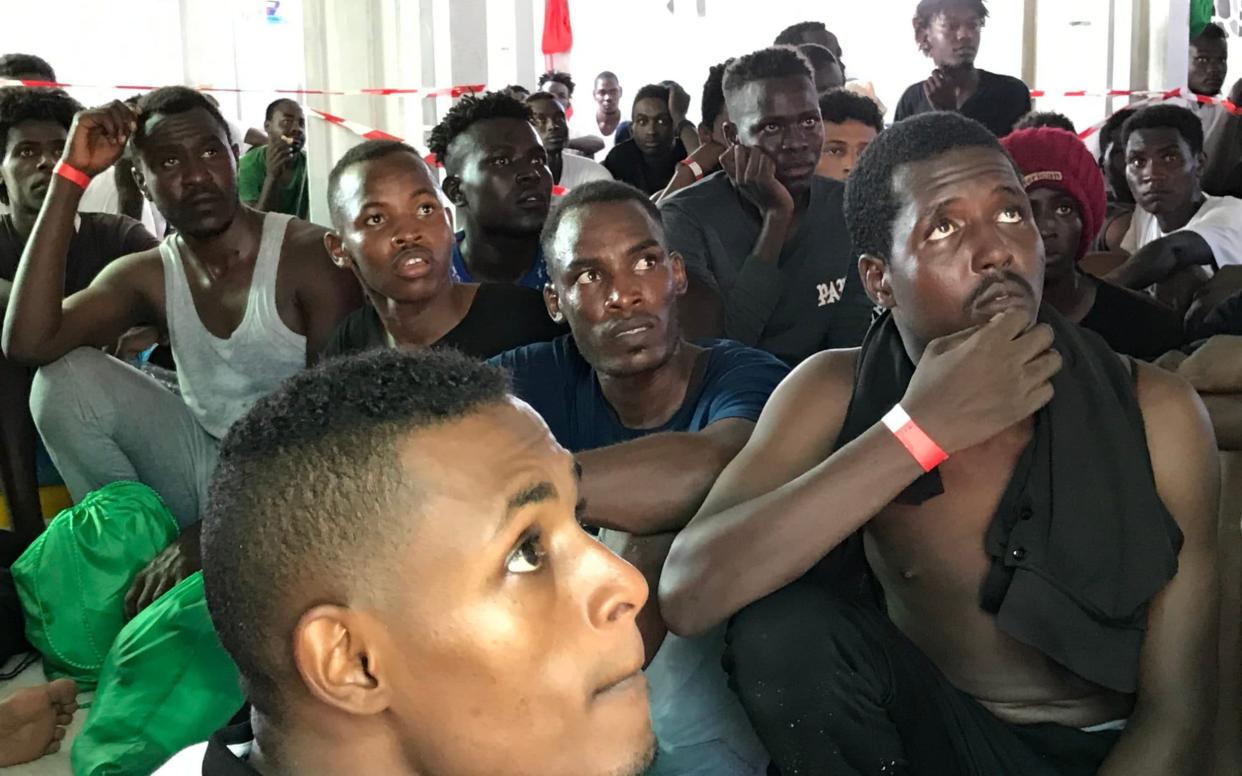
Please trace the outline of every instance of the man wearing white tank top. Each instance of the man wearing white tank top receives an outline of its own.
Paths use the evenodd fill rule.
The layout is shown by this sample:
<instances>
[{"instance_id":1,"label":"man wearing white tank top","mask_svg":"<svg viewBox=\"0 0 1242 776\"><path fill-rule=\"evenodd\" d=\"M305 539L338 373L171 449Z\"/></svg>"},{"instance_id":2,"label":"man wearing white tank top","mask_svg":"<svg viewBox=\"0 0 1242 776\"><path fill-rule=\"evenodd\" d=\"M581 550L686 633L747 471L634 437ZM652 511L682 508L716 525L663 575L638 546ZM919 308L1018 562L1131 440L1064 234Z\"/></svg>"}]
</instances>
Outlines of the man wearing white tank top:
<instances>
[{"instance_id":1,"label":"man wearing white tank top","mask_svg":"<svg viewBox=\"0 0 1242 776\"><path fill-rule=\"evenodd\" d=\"M3 350L12 359L40 366L32 391L31 408L40 432L74 499L115 480L137 480L159 492L182 528L181 536L137 576L126 603L132 615L199 567L198 524L220 437L253 403L315 359L338 322L362 302L354 280L335 270L323 246L324 229L284 215L260 213L242 205L237 194L237 153L220 112L196 90L168 86L145 95L136 111L120 101L77 114L63 155L17 273L4 323ZM110 168L130 143L137 183L177 232L158 247L118 259L87 288L62 300L66 251L77 204L90 177ZM180 398L141 372L99 350L134 327L151 327L170 340L181 390Z\"/></svg>"}]
</instances>

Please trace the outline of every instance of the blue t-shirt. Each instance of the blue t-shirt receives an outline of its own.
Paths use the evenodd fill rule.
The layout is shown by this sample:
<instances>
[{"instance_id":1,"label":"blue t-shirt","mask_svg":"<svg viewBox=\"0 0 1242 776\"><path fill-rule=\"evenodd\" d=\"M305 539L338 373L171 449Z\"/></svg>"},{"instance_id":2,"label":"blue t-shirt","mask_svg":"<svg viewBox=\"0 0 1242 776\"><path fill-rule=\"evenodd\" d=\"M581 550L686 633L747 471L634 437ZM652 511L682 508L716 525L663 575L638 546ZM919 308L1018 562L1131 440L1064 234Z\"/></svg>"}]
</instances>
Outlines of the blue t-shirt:
<instances>
[{"instance_id":1,"label":"blue t-shirt","mask_svg":"<svg viewBox=\"0 0 1242 776\"><path fill-rule=\"evenodd\" d=\"M571 334L548 342L532 344L503 353L491 360L513 373L515 394L529 404L541 415L559 442L573 453L616 444L660 432L697 432L720 420L735 418L756 421L769 396L788 371L788 367L772 355L728 340L712 340L696 343L709 349L708 362L696 394L688 396L682 406L665 425L651 429L632 429L624 426L607 400L591 367L579 352Z\"/></svg>"},{"instance_id":2,"label":"blue t-shirt","mask_svg":"<svg viewBox=\"0 0 1242 776\"><path fill-rule=\"evenodd\" d=\"M537 250L536 259L533 265L524 276L517 281L517 285L542 292L548 280L542 249L541 245ZM452 276L454 280L464 283L475 282L472 275L467 267L461 254L460 247L465 238L464 230L456 233L452 254Z\"/></svg>"}]
</instances>

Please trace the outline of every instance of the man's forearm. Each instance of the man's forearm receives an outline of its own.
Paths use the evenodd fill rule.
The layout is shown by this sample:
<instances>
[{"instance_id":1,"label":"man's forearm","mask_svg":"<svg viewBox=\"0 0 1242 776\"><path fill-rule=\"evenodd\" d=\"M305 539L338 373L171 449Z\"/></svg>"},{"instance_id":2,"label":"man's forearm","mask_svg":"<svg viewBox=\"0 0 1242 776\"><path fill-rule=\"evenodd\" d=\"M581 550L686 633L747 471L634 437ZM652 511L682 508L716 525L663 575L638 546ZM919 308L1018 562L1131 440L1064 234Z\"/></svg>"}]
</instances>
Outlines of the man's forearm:
<instances>
[{"instance_id":1,"label":"man's forearm","mask_svg":"<svg viewBox=\"0 0 1242 776\"><path fill-rule=\"evenodd\" d=\"M275 176L268 174L265 178L258 200L254 204L255 208L263 212L270 212L274 210L278 204L281 185Z\"/></svg>"},{"instance_id":2,"label":"man's forearm","mask_svg":"<svg viewBox=\"0 0 1242 776\"><path fill-rule=\"evenodd\" d=\"M659 593L664 617L671 630L683 636L698 635L730 617L742 608L799 578L869 520L923 473L915 461L885 427L877 425L800 477L771 492L712 515L698 515L677 537L665 568Z\"/></svg>"},{"instance_id":3,"label":"man's forearm","mask_svg":"<svg viewBox=\"0 0 1242 776\"><path fill-rule=\"evenodd\" d=\"M586 504L585 522L639 536L651 535L681 529L694 514L723 469L746 441L748 433L715 436L704 433L669 432L657 434L620 444L581 453L575 457L582 468L580 494Z\"/></svg>"},{"instance_id":4,"label":"man's forearm","mask_svg":"<svg viewBox=\"0 0 1242 776\"><path fill-rule=\"evenodd\" d=\"M723 300L723 308L725 315L725 336L749 346L757 346L768 323L784 294L785 278L778 265L781 252L792 226L792 215L781 213L767 213L764 218L762 229L750 255L746 259L736 281Z\"/></svg>"},{"instance_id":5,"label":"man's forearm","mask_svg":"<svg viewBox=\"0 0 1242 776\"><path fill-rule=\"evenodd\" d=\"M1203 394L1201 398L1209 414L1216 437L1218 448L1224 451L1242 451L1242 394Z\"/></svg>"},{"instance_id":6,"label":"man's forearm","mask_svg":"<svg viewBox=\"0 0 1242 776\"><path fill-rule=\"evenodd\" d=\"M1189 231L1175 233L1145 246L1137 251L1123 264L1105 276L1106 280L1130 289L1143 289L1162 281L1182 267L1213 264L1214 258L1212 249L1202 236Z\"/></svg>"},{"instance_id":7,"label":"man's forearm","mask_svg":"<svg viewBox=\"0 0 1242 776\"><path fill-rule=\"evenodd\" d=\"M3 350L11 359L24 362L37 361L40 343L50 341L60 327L68 248L74 232L73 222L83 190L75 184L59 176L54 175L40 213L24 250L11 290L3 327Z\"/></svg>"},{"instance_id":8,"label":"man's forearm","mask_svg":"<svg viewBox=\"0 0 1242 776\"><path fill-rule=\"evenodd\" d=\"M1212 714L1206 708L1202 719L1192 720L1183 725L1173 725L1155 715L1146 718L1138 712L1131 718L1124 733L1098 771L1098 776L1170 776L1174 774L1201 774L1206 772L1212 749L1211 744L1213 734Z\"/></svg>"}]
</instances>

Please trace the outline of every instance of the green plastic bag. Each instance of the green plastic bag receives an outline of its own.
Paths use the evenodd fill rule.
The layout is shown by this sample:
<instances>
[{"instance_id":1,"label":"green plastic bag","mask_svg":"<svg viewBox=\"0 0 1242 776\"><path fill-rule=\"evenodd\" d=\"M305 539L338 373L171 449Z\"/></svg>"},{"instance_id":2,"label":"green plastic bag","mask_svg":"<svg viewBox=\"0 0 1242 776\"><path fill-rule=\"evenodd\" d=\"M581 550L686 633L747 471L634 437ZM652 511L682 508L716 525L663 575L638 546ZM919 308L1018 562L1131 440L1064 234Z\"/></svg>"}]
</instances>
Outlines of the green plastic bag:
<instances>
[{"instance_id":1,"label":"green plastic bag","mask_svg":"<svg viewBox=\"0 0 1242 776\"><path fill-rule=\"evenodd\" d=\"M182 748L206 740L240 710L244 702L237 668L220 643L209 618L204 594L202 573L192 574L140 613L122 630L105 662L93 703L84 726L72 744L71 759L74 776L147 776Z\"/></svg>"},{"instance_id":2,"label":"green plastic bag","mask_svg":"<svg viewBox=\"0 0 1242 776\"><path fill-rule=\"evenodd\" d=\"M115 482L87 495L82 502L61 512L10 568L24 612L27 639L43 655L45 671L50 678L70 677L84 690L94 686L112 642L125 624L124 600L135 575L179 534L177 523L157 494L145 485L135 482Z\"/></svg>"}]
</instances>

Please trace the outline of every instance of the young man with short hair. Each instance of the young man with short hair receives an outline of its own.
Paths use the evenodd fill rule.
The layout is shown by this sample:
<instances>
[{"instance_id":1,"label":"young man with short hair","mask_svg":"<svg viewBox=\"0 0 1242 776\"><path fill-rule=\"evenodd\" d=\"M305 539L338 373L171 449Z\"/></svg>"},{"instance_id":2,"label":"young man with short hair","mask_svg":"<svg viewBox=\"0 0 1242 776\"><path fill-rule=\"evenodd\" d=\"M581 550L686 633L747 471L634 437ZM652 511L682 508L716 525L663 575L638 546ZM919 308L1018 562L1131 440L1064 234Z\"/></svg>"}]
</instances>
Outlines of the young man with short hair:
<instances>
[{"instance_id":1,"label":"young man with short hair","mask_svg":"<svg viewBox=\"0 0 1242 776\"><path fill-rule=\"evenodd\" d=\"M121 101L77 114L17 273L4 322L3 351L15 361L40 366L32 385L31 409L39 432L75 500L110 482L135 479L158 492L181 527L181 536L137 575L125 605L131 615L198 568L198 524L220 438L253 402L316 359L339 321L362 303L356 282L334 269L322 243L325 230L282 214L262 214L242 205L237 195L236 157L224 118L199 92L183 87L165 87L146 94L136 111ZM135 159L135 175L143 192L178 231L158 246L114 260L85 288L64 299L67 254L78 200L90 177L109 169L128 144ZM182 395L175 395L147 375L99 351L139 325L169 337Z\"/></svg>"},{"instance_id":2,"label":"young man with short hair","mask_svg":"<svg viewBox=\"0 0 1242 776\"><path fill-rule=\"evenodd\" d=\"M531 110L532 122L548 155L548 166L552 174L554 183L554 193L563 194L582 184L595 180L610 180L612 176L604 166L580 155L564 153L569 136L564 108L554 96L547 92L537 92L526 98L525 103Z\"/></svg>"},{"instance_id":3,"label":"young man with short hair","mask_svg":"<svg viewBox=\"0 0 1242 776\"><path fill-rule=\"evenodd\" d=\"M572 119L575 114L572 101L576 85L569 73L558 71L549 71L542 74L538 81L538 89L551 94L562 104L568 119ZM588 158L593 158L608 146L605 140L597 136L596 131L588 132L573 132L566 146Z\"/></svg>"},{"instance_id":4,"label":"young man with short hair","mask_svg":"<svg viewBox=\"0 0 1242 776\"><path fill-rule=\"evenodd\" d=\"M1047 127L1057 128L1077 135L1077 130L1073 122L1063 114L1052 111L1032 111L1020 119L1014 126L1014 130Z\"/></svg>"},{"instance_id":5,"label":"young man with short hair","mask_svg":"<svg viewBox=\"0 0 1242 776\"><path fill-rule=\"evenodd\" d=\"M1155 367L1120 356L1041 302L1044 248L1014 163L986 127L951 112L937 112L898 123L879 136L852 173L846 208L853 243L869 293L886 308L860 349L823 352L804 364L775 392L745 449L731 463L671 550L660 586L660 608L673 631L691 635L731 618L727 663L748 715L782 773L847 774L903 773L1072 775L1204 773L1216 693L1218 598L1216 529L1219 483L1217 454L1206 412L1191 386Z\"/></svg>"},{"instance_id":6,"label":"young man with short hair","mask_svg":"<svg viewBox=\"0 0 1242 776\"><path fill-rule=\"evenodd\" d=\"M242 202L260 211L284 213L306 220L309 216L309 192L307 180L307 156L304 149L306 140L306 121L302 106L290 99L283 98L274 101L267 106L263 128L268 138L267 145L254 147L241 157L238 166L238 188Z\"/></svg>"},{"instance_id":7,"label":"young man with short hair","mask_svg":"<svg viewBox=\"0 0 1242 776\"><path fill-rule=\"evenodd\" d=\"M1138 205L1120 247L1131 257L1105 278L1126 288L1143 289L1161 282L1182 269L1201 268L1209 274L1222 266L1242 264L1242 199L1207 195L1200 186L1205 161L1203 127L1191 111L1174 105L1158 105L1139 110L1125 121L1119 138L1126 151L1126 176Z\"/></svg>"},{"instance_id":8,"label":"young man with short hair","mask_svg":"<svg viewBox=\"0 0 1242 776\"><path fill-rule=\"evenodd\" d=\"M677 129L670 108L668 86L650 84L641 88L636 95L632 110L632 138L617 145L606 157L604 165L616 180L625 182L643 191L650 196L665 188L672 177L678 163L686 158L687 151L677 136Z\"/></svg>"},{"instance_id":9,"label":"young man with short hair","mask_svg":"<svg viewBox=\"0 0 1242 776\"><path fill-rule=\"evenodd\" d=\"M694 336L724 336L767 351L793 366L824 347L850 347L861 341L874 310L861 285L845 229L843 212L844 184L815 175L823 142L823 129L811 72L805 60L794 48L772 47L738 58L725 71L723 86L729 121L723 126L731 146L720 159L724 170L661 201L669 243L685 260L692 284L683 304L685 327Z\"/></svg>"},{"instance_id":10,"label":"young man with short hair","mask_svg":"<svg viewBox=\"0 0 1242 776\"><path fill-rule=\"evenodd\" d=\"M221 642L238 667L251 708L250 720L178 755L158 772L161 776L307 774L318 776L456 774L579 776L641 776L654 754L641 640L634 618L648 596L642 577L584 532L574 517L581 504L574 462L530 407L513 397L502 371L449 351L381 350L327 362L292 379L246 414L224 440L203 531L203 575L208 610Z\"/></svg>"},{"instance_id":11,"label":"young man with short hair","mask_svg":"<svg viewBox=\"0 0 1242 776\"><path fill-rule=\"evenodd\" d=\"M592 95L596 105L596 110L588 116L584 114L571 125L571 135L574 133L585 136L600 136L605 144L594 156L602 161L618 142L623 141L622 133L629 134L632 126L630 121L625 120L620 106L624 93L617 75L610 71L603 71L595 78Z\"/></svg>"},{"instance_id":12,"label":"young man with short hair","mask_svg":"<svg viewBox=\"0 0 1242 776\"><path fill-rule=\"evenodd\" d=\"M340 323L323 354L328 357L383 347L451 347L476 358L487 358L520 345L553 339L565 332L563 327L551 322L539 291L505 283L463 283L451 279L453 235L448 212L441 201L434 174L415 149L399 141L371 140L351 148L335 165L328 179L328 195L334 229L324 236L326 249L340 268L354 272L369 302Z\"/></svg>"},{"instance_id":13,"label":"young man with short hair","mask_svg":"<svg viewBox=\"0 0 1242 776\"><path fill-rule=\"evenodd\" d=\"M819 104L824 130L824 141L816 174L844 182L864 151L884 128L883 115L873 100L843 89L834 89L820 96Z\"/></svg>"},{"instance_id":14,"label":"young man with short hair","mask_svg":"<svg viewBox=\"0 0 1242 776\"><path fill-rule=\"evenodd\" d=\"M660 202L673 193L689 186L720 169L720 160L729 143L723 128L728 120L723 89L724 72L733 59L712 66L703 87L701 99L701 120L697 128L699 147L677 166L668 185L655 201Z\"/></svg>"},{"instance_id":15,"label":"young man with short hair","mask_svg":"<svg viewBox=\"0 0 1242 776\"><path fill-rule=\"evenodd\" d=\"M430 135L429 148L446 172L441 188L454 205L462 228L457 234L453 255L453 278L461 282L506 282L541 291L548 277L538 239L550 206L553 183L547 155L531 122L531 108L501 92L488 92L478 96L467 95L456 103Z\"/></svg>"},{"instance_id":16,"label":"young man with short hair","mask_svg":"<svg viewBox=\"0 0 1242 776\"><path fill-rule=\"evenodd\" d=\"M0 310L7 308L18 266L51 184L54 165L62 155L73 117L82 107L62 90L19 88L0 89L0 201L9 211L0 217ZM35 371L0 354L0 475L13 526L23 541L29 541L43 530L43 516L38 493L37 458L38 437L30 411L30 388ZM158 243L139 222L124 216L100 213L82 213L71 223L65 263L64 296L85 289L106 266L120 257L152 248Z\"/></svg>"},{"instance_id":17,"label":"young man with short hair","mask_svg":"<svg viewBox=\"0 0 1242 776\"><path fill-rule=\"evenodd\" d=\"M1151 361L1182 344L1184 337L1181 315L1147 295L1126 289L1088 275L1077 264L1089 250L1103 222L1106 208L1103 181L1093 156L1075 135L1056 128L1017 129L1001 142L1016 164L1031 202L1033 220L1040 232L1046 255L1043 299L1068 319L1099 334L1115 352Z\"/></svg>"},{"instance_id":18,"label":"young man with short hair","mask_svg":"<svg viewBox=\"0 0 1242 776\"><path fill-rule=\"evenodd\" d=\"M686 277L680 257L667 249L658 210L642 192L619 182L595 182L571 192L554 210L543 235L552 280L544 293L550 312L570 325L572 336L506 353L495 361L513 371L515 392L543 416L559 442L577 455L586 502L582 520L611 530L601 537L635 564L655 590L668 547L723 468L749 436L754 421L787 368L769 354L725 341L688 342L682 336L675 299L685 290ZM651 662L645 671L651 690L651 711L661 751L649 776L761 776L768 761L722 672L723 628L692 640L668 636L657 607L651 605L639 618Z\"/></svg>"},{"instance_id":19,"label":"young man with short hair","mask_svg":"<svg viewBox=\"0 0 1242 776\"><path fill-rule=\"evenodd\" d=\"M921 0L912 21L916 43L920 51L934 62L935 68L928 80L913 84L905 91L896 108L895 121L935 110L954 111L981 122L1000 138L1008 134L1019 119L1031 110L1030 90L1022 81L1014 77L995 74L975 67L974 63L981 43L981 31L989 14L983 0Z\"/></svg>"}]
</instances>

